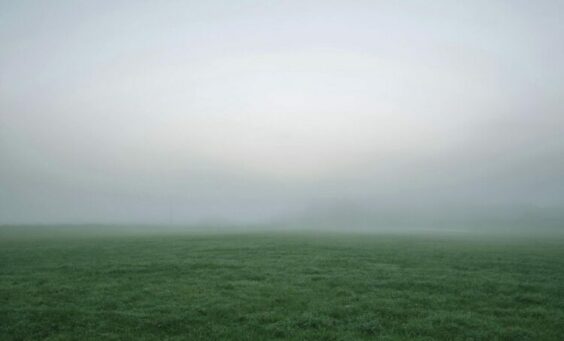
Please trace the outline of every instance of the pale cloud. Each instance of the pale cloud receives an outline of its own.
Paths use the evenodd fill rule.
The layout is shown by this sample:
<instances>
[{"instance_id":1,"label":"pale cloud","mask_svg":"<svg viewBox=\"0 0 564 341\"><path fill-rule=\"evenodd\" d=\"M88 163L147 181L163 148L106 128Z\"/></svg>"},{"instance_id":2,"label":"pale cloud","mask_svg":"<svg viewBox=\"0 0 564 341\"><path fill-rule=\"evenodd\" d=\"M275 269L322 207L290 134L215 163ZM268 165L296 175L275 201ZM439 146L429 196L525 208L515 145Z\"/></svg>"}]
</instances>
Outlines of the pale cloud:
<instances>
[{"instance_id":1,"label":"pale cloud","mask_svg":"<svg viewBox=\"0 0 564 341\"><path fill-rule=\"evenodd\" d=\"M178 222L217 218L239 220L277 216L345 200L365 207L401 206L401 202L435 202L439 206L454 202L465 208L489 200L503 206L534 205L557 207L564 205L562 165L555 159L564 148L561 98L564 87L564 27L560 2L408 2L287 2L272 4L248 2L144 2L90 3L24 1L0 4L0 196L0 221L158 221L172 199L181 210Z\"/></svg>"}]
</instances>

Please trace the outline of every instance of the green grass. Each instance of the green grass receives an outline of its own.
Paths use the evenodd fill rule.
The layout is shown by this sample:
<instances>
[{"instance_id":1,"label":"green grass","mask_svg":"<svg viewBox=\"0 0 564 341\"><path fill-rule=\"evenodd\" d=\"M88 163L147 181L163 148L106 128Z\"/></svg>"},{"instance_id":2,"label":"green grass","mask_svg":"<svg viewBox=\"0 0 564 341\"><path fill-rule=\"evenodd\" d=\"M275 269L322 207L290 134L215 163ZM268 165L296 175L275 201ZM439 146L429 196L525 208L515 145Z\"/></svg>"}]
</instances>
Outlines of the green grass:
<instances>
[{"instance_id":1,"label":"green grass","mask_svg":"<svg viewBox=\"0 0 564 341\"><path fill-rule=\"evenodd\" d=\"M240 339L244 340L299 339L355 340L360 339L561 340L564 336L564 238L512 237L458 234L346 234L278 232L267 233L253 232L230 233L125 231L121 233L77 227L75 231L43 227L0 227L0 339Z\"/></svg>"}]
</instances>

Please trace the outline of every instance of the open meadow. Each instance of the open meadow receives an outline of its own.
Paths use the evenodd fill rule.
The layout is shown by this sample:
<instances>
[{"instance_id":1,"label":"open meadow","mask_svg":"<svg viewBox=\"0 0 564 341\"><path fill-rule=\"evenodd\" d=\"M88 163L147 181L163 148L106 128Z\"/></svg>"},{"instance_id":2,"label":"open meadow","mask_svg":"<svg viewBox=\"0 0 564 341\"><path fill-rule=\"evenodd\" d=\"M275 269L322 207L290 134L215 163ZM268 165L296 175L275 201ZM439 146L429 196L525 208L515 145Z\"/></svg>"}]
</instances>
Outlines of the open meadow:
<instances>
[{"instance_id":1,"label":"open meadow","mask_svg":"<svg viewBox=\"0 0 564 341\"><path fill-rule=\"evenodd\" d=\"M0 340L474 340L564 340L564 0L516 1L384 1L107 1L0 0Z\"/></svg>"},{"instance_id":2,"label":"open meadow","mask_svg":"<svg viewBox=\"0 0 564 341\"><path fill-rule=\"evenodd\" d=\"M0 242L0 339L257 339L458 339L559 340L564 334L564 240L560 237L510 237L456 233L366 234L340 234L324 232L201 232L114 230L106 229L35 227L2 227Z\"/></svg>"}]
</instances>

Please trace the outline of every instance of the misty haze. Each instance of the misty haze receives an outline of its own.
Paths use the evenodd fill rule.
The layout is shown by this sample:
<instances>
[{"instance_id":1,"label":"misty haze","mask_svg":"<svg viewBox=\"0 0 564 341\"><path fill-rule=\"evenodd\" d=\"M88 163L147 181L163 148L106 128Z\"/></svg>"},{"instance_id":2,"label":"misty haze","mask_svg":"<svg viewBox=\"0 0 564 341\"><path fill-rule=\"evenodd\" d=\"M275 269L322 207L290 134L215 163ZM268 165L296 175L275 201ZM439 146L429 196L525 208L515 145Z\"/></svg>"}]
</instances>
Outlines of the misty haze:
<instances>
[{"instance_id":1,"label":"misty haze","mask_svg":"<svg viewBox=\"0 0 564 341\"><path fill-rule=\"evenodd\" d=\"M0 303L0 339L520 339L560 339L564 333L564 7L564 1L532 1L47 1L0 1Z\"/></svg>"}]
</instances>

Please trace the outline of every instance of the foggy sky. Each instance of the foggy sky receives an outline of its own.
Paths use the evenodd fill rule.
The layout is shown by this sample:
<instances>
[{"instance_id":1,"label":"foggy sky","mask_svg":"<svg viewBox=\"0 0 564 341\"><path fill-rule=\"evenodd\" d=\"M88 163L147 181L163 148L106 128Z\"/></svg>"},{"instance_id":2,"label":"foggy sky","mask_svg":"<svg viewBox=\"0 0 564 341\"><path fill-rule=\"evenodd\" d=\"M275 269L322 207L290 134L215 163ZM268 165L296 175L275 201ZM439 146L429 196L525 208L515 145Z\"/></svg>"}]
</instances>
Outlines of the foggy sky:
<instances>
[{"instance_id":1,"label":"foggy sky","mask_svg":"<svg viewBox=\"0 0 564 341\"><path fill-rule=\"evenodd\" d=\"M129 223L258 222L317 216L368 216L369 223L392 224L405 216L432 222L448 221L449 214L475 224L474 214L483 219L517 221L527 212L538 219L564 219L564 163L564 2L560 1L9 1L0 1L0 223L116 222Z\"/></svg>"}]
</instances>

